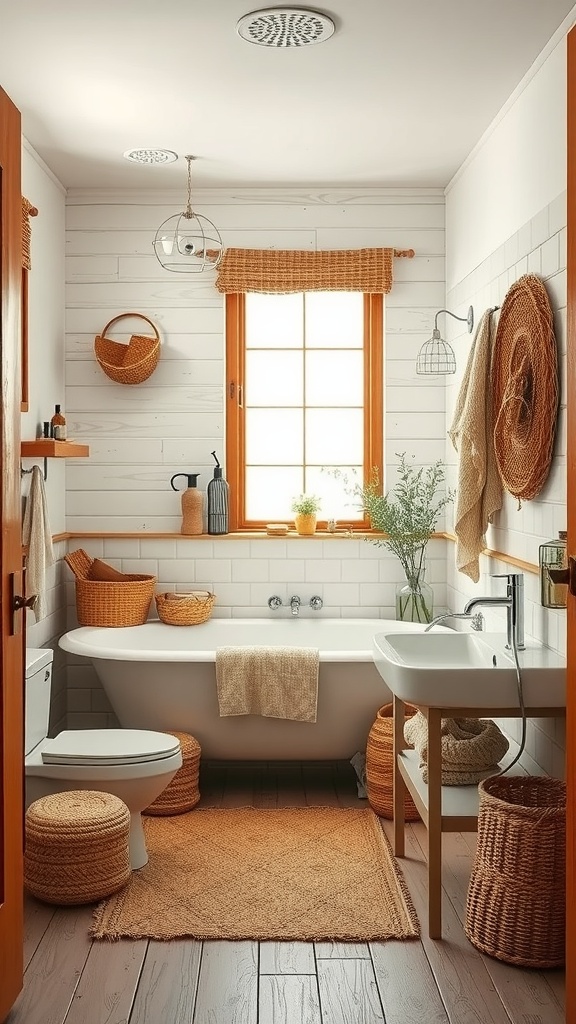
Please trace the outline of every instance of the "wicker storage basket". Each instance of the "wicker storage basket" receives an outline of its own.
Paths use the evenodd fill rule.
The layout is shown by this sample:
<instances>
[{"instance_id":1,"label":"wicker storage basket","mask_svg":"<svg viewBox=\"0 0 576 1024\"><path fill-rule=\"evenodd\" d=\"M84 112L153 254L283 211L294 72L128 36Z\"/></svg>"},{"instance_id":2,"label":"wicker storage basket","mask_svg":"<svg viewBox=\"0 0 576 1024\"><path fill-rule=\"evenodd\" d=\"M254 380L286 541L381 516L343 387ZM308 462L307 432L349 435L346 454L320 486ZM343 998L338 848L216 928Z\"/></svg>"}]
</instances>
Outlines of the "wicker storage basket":
<instances>
[{"instance_id":1,"label":"wicker storage basket","mask_svg":"<svg viewBox=\"0 0 576 1024\"><path fill-rule=\"evenodd\" d=\"M565 961L565 824L566 784L553 778L534 776L503 777L493 776L478 784L480 799L477 849L467 896L465 933L474 946L484 953L517 966L539 968L561 967Z\"/></svg>"},{"instance_id":2,"label":"wicker storage basket","mask_svg":"<svg viewBox=\"0 0 576 1024\"><path fill-rule=\"evenodd\" d=\"M126 574L124 580L115 582L94 580L88 578L93 559L81 548L64 556L76 578L76 606L79 625L108 626L117 627L143 624L147 619L154 591L156 576L144 574Z\"/></svg>"},{"instance_id":3,"label":"wicker storage basket","mask_svg":"<svg viewBox=\"0 0 576 1024\"><path fill-rule=\"evenodd\" d=\"M209 619L216 599L214 593L198 592L186 594L175 594L165 593L155 595L155 599L158 615L162 622L173 625L193 625L205 622Z\"/></svg>"},{"instance_id":4,"label":"wicker storage basket","mask_svg":"<svg viewBox=\"0 0 576 1024\"><path fill-rule=\"evenodd\" d=\"M108 322L100 335L96 336L94 346L95 354L101 368L108 377L118 383L130 385L142 383L153 373L158 363L160 354L160 336L155 324L145 315L133 312L118 315ZM154 337L132 334L128 345L106 338L106 332L119 320L130 317L137 317L149 324L154 333Z\"/></svg>"},{"instance_id":5,"label":"wicker storage basket","mask_svg":"<svg viewBox=\"0 0 576 1024\"><path fill-rule=\"evenodd\" d=\"M185 813L193 809L200 800L199 783L199 777L201 750L200 744L192 735L181 732L166 731L180 741L183 762L181 768L177 771L168 785L156 799L143 812L150 815L175 815Z\"/></svg>"},{"instance_id":6,"label":"wicker storage basket","mask_svg":"<svg viewBox=\"0 0 576 1024\"><path fill-rule=\"evenodd\" d=\"M380 708L368 736L366 752L366 785L368 800L376 814L389 819L393 819L393 705L390 703ZM405 820L410 821L418 820L420 816L409 794L405 796ZM418 709L408 704L405 705L406 717L412 717Z\"/></svg>"}]
</instances>

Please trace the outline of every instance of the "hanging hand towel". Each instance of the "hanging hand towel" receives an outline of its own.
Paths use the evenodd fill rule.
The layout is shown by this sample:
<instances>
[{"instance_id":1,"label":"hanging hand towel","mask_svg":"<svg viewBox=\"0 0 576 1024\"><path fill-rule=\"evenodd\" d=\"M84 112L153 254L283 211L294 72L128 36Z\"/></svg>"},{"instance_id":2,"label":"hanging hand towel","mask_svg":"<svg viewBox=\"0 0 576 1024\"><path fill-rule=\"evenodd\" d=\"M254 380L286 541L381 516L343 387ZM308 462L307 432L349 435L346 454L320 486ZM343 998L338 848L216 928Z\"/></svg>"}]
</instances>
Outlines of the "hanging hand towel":
<instances>
[{"instance_id":1,"label":"hanging hand towel","mask_svg":"<svg viewBox=\"0 0 576 1024\"><path fill-rule=\"evenodd\" d=\"M217 688L220 716L252 714L304 722L316 722L316 717L319 657L318 649L308 648L253 646L231 646L216 648L216 670Z\"/></svg>"},{"instance_id":2,"label":"hanging hand towel","mask_svg":"<svg viewBox=\"0 0 576 1024\"><path fill-rule=\"evenodd\" d=\"M34 611L37 622L46 615L45 597L46 577L46 569L52 565L55 560L53 551L51 530L49 521L43 475L39 466L34 466L32 470L30 489L26 503L23 526L23 543L28 546L26 565L27 596L37 595Z\"/></svg>"},{"instance_id":3,"label":"hanging hand towel","mask_svg":"<svg viewBox=\"0 0 576 1024\"><path fill-rule=\"evenodd\" d=\"M494 515L502 506L502 485L497 466L494 448L490 388L490 373L492 346L492 311L486 311L481 318L470 354L458 398L451 428L448 432L459 457L455 520L457 568L475 582L479 581L479 555L486 545L486 530Z\"/></svg>"}]
</instances>

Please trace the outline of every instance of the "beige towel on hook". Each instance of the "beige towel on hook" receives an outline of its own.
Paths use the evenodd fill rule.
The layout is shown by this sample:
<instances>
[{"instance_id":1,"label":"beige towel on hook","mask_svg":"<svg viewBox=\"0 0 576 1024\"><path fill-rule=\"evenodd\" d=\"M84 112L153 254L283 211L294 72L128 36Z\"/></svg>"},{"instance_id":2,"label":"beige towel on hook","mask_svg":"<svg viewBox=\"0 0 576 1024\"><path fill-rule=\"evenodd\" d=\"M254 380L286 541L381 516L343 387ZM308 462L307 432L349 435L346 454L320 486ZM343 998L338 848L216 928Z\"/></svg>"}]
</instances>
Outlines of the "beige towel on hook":
<instances>
[{"instance_id":1,"label":"beige towel on hook","mask_svg":"<svg viewBox=\"0 0 576 1024\"><path fill-rule=\"evenodd\" d=\"M316 722L319 658L318 649L283 646L229 646L216 648L216 670L217 688L220 716L258 714L267 717L282 718L304 722Z\"/></svg>"},{"instance_id":2,"label":"beige towel on hook","mask_svg":"<svg viewBox=\"0 0 576 1024\"><path fill-rule=\"evenodd\" d=\"M28 596L37 595L34 611L37 622L46 615L45 593L46 583L46 569L52 565L55 560L53 551L51 530L49 521L46 496L42 471L39 466L34 466L32 470L30 488L26 502L23 526L23 542L28 548L26 563L26 587Z\"/></svg>"},{"instance_id":3,"label":"beige towel on hook","mask_svg":"<svg viewBox=\"0 0 576 1024\"><path fill-rule=\"evenodd\" d=\"M494 451L490 381L492 346L492 311L485 311L479 323L456 404L452 425L448 433L459 456L455 520L457 568L475 582L479 580L479 555L486 545L486 530L494 515L502 506L502 486Z\"/></svg>"}]
</instances>

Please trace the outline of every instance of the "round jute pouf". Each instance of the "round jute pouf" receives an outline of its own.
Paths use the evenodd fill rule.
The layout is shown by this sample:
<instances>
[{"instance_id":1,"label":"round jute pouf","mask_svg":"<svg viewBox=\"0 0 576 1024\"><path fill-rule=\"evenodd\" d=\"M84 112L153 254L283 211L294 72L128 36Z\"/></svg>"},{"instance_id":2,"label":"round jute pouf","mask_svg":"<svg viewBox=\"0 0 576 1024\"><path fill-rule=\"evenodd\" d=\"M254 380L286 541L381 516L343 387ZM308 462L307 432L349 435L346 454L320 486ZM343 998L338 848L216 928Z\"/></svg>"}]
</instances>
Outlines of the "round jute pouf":
<instances>
[{"instance_id":1,"label":"round jute pouf","mask_svg":"<svg viewBox=\"0 0 576 1024\"><path fill-rule=\"evenodd\" d=\"M199 776L201 749L199 742L190 734L176 731L165 730L168 734L177 738L180 742L182 757L182 765L163 792L147 807L143 813L153 815L175 815L184 813L194 808L200 799L199 784Z\"/></svg>"},{"instance_id":2,"label":"round jute pouf","mask_svg":"<svg viewBox=\"0 0 576 1024\"><path fill-rule=\"evenodd\" d=\"M130 813L124 802L114 795L97 791L77 790L48 795L32 803L26 812L25 827L24 883L29 892L45 902L64 905L88 903L105 898L120 889L129 881L131 874L129 847Z\"/></svg>"},{"instance_id":3,"label":"round jute pouf","mask_svg":"<svg viewBox=\"0 0 576 1024\"><path fill-rule=\"evenodd\" d=\"M369 732L366 751L366 788L368 800L375 813L388 819L393 819L393 705L389 703L378 710L376 718ZM405 821L419 820L420 816L408 792L405 797ZM417 709L407 703L405 707L405 717L411 717L416 714Z\"/></svg>"}]
</instances>

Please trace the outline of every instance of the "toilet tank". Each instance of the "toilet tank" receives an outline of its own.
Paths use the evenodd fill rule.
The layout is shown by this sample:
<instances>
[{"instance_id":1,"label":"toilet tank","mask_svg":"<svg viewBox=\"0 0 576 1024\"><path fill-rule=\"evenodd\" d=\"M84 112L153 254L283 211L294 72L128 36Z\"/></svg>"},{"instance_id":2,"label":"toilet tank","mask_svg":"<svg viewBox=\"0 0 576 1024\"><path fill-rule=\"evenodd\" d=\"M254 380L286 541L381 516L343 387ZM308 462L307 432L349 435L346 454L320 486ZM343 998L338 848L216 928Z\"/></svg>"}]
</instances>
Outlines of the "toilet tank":
<instances>
[{"instance_id":1,"label":"toilet tank","mask_svg":"<svg viewBox=\"0 0 576 1024\"><path fill-rule=\"evenodd\" d=\"M53 654L52 649L26 649L25 676L25 755L29 754L39 742L47 736L49 720Z\"/></svg>"}]
</instances>

